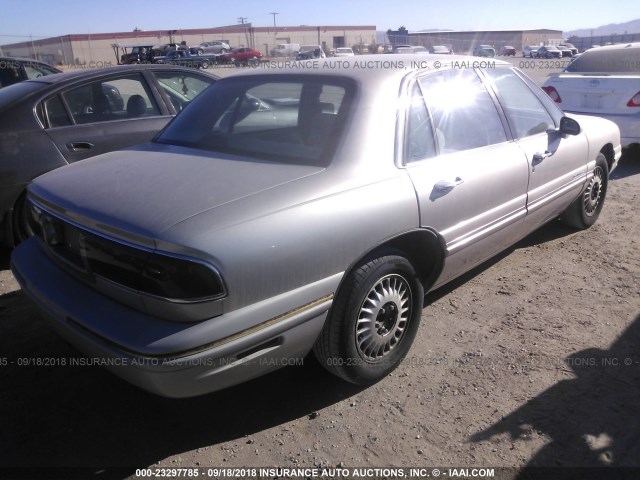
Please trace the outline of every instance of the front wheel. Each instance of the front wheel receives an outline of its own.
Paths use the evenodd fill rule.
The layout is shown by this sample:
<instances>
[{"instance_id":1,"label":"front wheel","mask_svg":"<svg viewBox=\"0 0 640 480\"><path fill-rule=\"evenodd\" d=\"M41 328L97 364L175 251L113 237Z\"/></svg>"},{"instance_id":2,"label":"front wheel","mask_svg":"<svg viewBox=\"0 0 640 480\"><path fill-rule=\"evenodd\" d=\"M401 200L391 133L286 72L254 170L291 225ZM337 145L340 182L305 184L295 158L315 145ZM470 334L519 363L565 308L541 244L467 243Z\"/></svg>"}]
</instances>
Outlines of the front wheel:
<instances>
[{"instance_id":1,"label":"front wheel","mask_svg":"<svg viewBox=\"0 0 640 480\"><path fill-rule=\"evenodd\" d=\"M578 229L584 229L588 228L594 224L598 218L603 207L607 191L608 181L608 165L605 156L600 152L596 159L596 164L591 178L582 193L567 209L561 217L561 220L568 225Z\"/></svg>"},{"instance_id":2,"label":"front wheel","mask_svg":"<svg viewBox=\"0 0 640 480\"><path fill-rule=\"evenodd\" d=\"M203 61L201 65L201 68L206 69L208 69L210 65L208 61Z\"/></svg>"},{"instance_id":3,"label":"front wheel","mask_svg":"<svg viewBox=\"0 0 640 480\"><path fill-rule=\"evenodd\" d=\"M407 354L416 335L422 311L424 292L411 263L405 257L390 255L374 259L362 265L350 273L337 296L328 318L314 347L314 353L322 365L332 373L352 383L364 385L376 382L386 376L398 366Z\"/></svg>"}]
</instances>

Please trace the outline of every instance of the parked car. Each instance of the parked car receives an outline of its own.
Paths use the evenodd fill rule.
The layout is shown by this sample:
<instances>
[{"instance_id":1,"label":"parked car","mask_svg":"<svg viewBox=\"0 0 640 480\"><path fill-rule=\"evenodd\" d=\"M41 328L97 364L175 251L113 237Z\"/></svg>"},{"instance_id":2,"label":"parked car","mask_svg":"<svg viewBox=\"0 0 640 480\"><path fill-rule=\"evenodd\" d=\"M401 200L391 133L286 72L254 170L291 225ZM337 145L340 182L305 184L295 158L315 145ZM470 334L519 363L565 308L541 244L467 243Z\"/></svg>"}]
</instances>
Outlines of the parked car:
<instances>
[{"instance_id":1,"label":"parked car","mask_svg":"<svg viewBox=\"0 0 640 480\"><path fill-rule=\"evenodd\" d=\"M195 55L227 53L231 48L228 43L221 41L207 41L209 42L204 42L194 47L190 47L190 53Z\"/></svg>"},{"instance_id":2,"label":"parked car","mask_svg":"<svg viewBox=\"0 0 640 480\"><path fill-rule=\"evenodd\" d=\"M295 57L298 53L300 49L300 44L296 43L291 43L287 44L278 44L271 52L271 56L280 57Z\"/></svg>"},{"instance_id":3,"label":"parked car","mask_svg":"<svg viewBox=\"0 0 640 480\"><path fill-rule=\"evenodd\" d=\"M573 55L572 51L570 48L560 45L558 45L557 47L559 51L560 50L562 59L563 58L571 58Z\"/></svg>"},{"instance_id":4,"label":"parked car","mask_svg":"<svg viewBox=\"0 0 640 480\"><path fill-rule=\"evenodd\" d=\"M393 53L402 53L403 51L407 53L408 49L412 49L414 47L411 45L404 45L398 44L400 45L395 45L392 50Z\"/></svg>"},{"instance_id":5,"label":"parked car","mask_svg":"<svg viewBox=\"0 0 640 480\"><path fill-rule=\"evenodd\" d=\"M0 57L0 88L6 87L10 85L31 79L39 78L45 76L59 73L62 71L43 62L27 58Z\"/></svg>"},{"instance_id":6,"label":"parked car","mask_svg":"<svg viewBox=\"0 0 640 480\"><path fill-rule=\"evenodd\" d=\"M408 54L397 68L375 65L376 56L343 58L339 71L329 68L336 60L321 60L318 69L287 68L246 72L216 81L150 143L114 152L40 176L29 187L29 216L36 235L13 251L11 267L24 292L43 309L51 325L76 347L135 385L168 397L187 397L221 389L269 372L313 351L325 368L350 382L367 385L384 377L398 366L408 352L421 321L424 295L476 266L558 216L580 229L595 223L606 197L608 177L620 157L619 130L612 122L591 116L566 116L532 81L507 62L497 61L482 71L458 66L469 57L452 57L452 61L414 62Z\"/></svg>"},{"instance_id":7,"label":"parked car","mask_svg":"<svg viewBox=\"0 0 640 480\"><path fill-rule=\"evenodd\" d=\"M570 63L562 73L551 74L542 87L564 111L595 115L606 118L616 123L620 129L623 145L640 144L640 42L626 44L606 46L588 50Z\"/></svg>"},{"instance_id":8,"label":"parked car","mask_svg":"<svg viewBox=\"0 0 640 480\"><path fill-rule=\"evenodd\" d=\"M24 203L26 187L32 179L45 172L102 153L148 141L178 113L218 77L184 68L156 65L134 65L109 68L80 70L46 76L0 89L0 243L6 246L13 246L31 235L26 221Z\"/></svg>"},{"instance_id":9,"label":"parked car","mask_svg":"<svg viewBox=\"0 0 640 480\"><path fill-rule=\"evenodd\" d=\"M480 45L475 48L473 52L474 57L475 56L484 57L495 57L496 52L495 51L495 50L492 46L488 45Z\"/></svg>"},{"instance_id":10,"label":"parked car","mask_svg":"<svg viewBox=\"0 0 640 480\"><path fill-rule=\"evenodd\" d=\"M178 50L182 51L190 49L184 44L168 43L162 45L153 47L152 54L153 57L161 57L166 56L169 52Z\"/></svg>"},{"instance_id":11,"label":"parked car","mask_svg":"<svg viewBox=\"0 0 640 480\"><path fill-rule=\"evenodd\" d=\"M515 47L511 46L503 46L500 48L499 55L502 56L514 56L516 55L516 51Z\"/></svg>"},{"instance_id":12,"label":"parked car","mask_svg":"<svg viewBox=\"0 0 640 480\"><path fill-rule=\"evenodd\" d=\"M435 45L437 46L433 46L429 47L429 53L434 54L451 54L453 53L449 47L441 45Z\"/></svg>"},{"instance_id":13,"label":"parked car","mask_svg":"<svg viewBox=\"0 0 640 480\"><path fill-rule=\"evenodd\" d=\"M537 52L539 48L538 46L533 45L529 45L524 48L522 54L523 57L528 57L532 58L537 57Z\"/></svg>"},{"instance_id":14,"label":"parked car","mask_svg":"<svg viewBox=\"0 0 640 480\"><path fill-rule=\"evenodd\" d=\"M169 52L164 56L154 57L154 63L159 64L163 64L178 65L186 67L207 69L211 65L216 63L216 56L214 55L209 56L199 55L191 55L188 50L174 50Z\"/></svg>"},{"instance_id":15,"label":"parked car","mask_svg":"<svg viewBox=\"0 0 640 480\"><path fill-rule=\"evenodd\" d=\"M297 60L304 60L322 58L326 58L326 55L320 45L302 45L296 57Z\"/></svg>"},{"instance_id":16,"label":"parked car","mask_svg":"<svg viewBox=\"0 0 640 480\"><path fill-rule=\"evenodd\" d=\"M143 63L152 63L154 58L153 47L152 45L131 45L129 46L125 45L119 47L126 52L121 55L118 63L124 65Z\"/></svg>"},{"instance_id":17,"label":"parked car","mask_svg":"<svg viewBox=\"0 0 640 480\"><path fill-rule=\"evenodd\" d=\"M244 47L239 48L235 48L226 54L221 55L220 60L222 62L228 62L233 63L237 66L243 65L256 64L259 62L262 57L262 53L259 51L252 48Z\"/></svg>"},{"instance_id":18,"label":"parked car","mask_svg":"<svg viewBox=\"0 0 640 480\"><path fill-rule=\"evenodd\" d=\"M413 53L416 54L429 54L429 52L427 48L423 46L414 46L413 49Z\"/></svg>"},{"instance_id":19,"label":"parked car","mask_svg":"<svg viewBox=\"0 0 640 480\"><path fill-rule=\"evenodd\" d=\"M405 46L407 47L398 47L395 49L395 53L398 54L415 54L414 47L410 46Z\"/></svg>"},{"instance_id":20,"label":"parked car","mask_svg":"<svg viewBox=\"0 0 640 480\"><path fill-rule=\"evenodd\" d=\"M549 59L554 58L562 58L562 53L557 47L550 45L545 46L541 46L536 53L536 58L545 58Z\"/></svg>"},{"instance_id":21,"label":"parked car","mask_svg":"<svg viewBox=\"0 0 640 480\"><path fill-rule=\"evenodd\" d=\"M353 56L355 55L353 51L350 47L339 47L335 49L334 57L348 57Z\"/></svg>"},{"instance_id":22,"label":"parked car","mask_svg":"<svg viewBox=\"0 0 640 480\"><path fill-rule=\"evenodd\" d=\"M572 57L578 54L578 50L573 44L566 42L567 43L560 44L559 47L565 48L570 50L571 51L571 55Z\"/></svg>"}]
</instances>

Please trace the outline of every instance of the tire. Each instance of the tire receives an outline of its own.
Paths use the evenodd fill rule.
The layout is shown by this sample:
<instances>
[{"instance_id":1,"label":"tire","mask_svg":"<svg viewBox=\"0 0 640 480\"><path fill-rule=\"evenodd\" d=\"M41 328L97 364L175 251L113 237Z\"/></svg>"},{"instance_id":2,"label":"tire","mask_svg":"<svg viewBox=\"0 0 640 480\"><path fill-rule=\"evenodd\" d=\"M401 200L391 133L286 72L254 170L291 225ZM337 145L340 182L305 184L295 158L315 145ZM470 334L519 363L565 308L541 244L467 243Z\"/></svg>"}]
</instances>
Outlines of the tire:
<instances>
[{"instance_id":1,"label":"tire","mask_svg":"<svg viewBox=\"0 0 640 480\"><path fill-rule=\"evenodd\" d=\"M203 61L201 65L201 68L206 69L208 69L210 65L208 61Z\"/></svg>"},{"instance_id":2,"label":"tire","mask_svg":"<svg viewBox=\"0 0 640 480\"><path fill-rule=\"evenodd\" d=\"M204 54L204 50L202 49L198 49L196 53L198 55L202 55Z\"/></svg>"},{"instance_id":3,"label":"tire","mask_svg":"<svg viewBox=\"0 0 640 480\"><path fill-rule=\"evenodd\" d=\"M314 354L322 365L332 373L349 382L361 385L371 384L385 377L400 364L408 352L415 337L419 324L423 305L424 291L410 262L402 256L389 255L374 259L360 266L349 274L339 292L319 337L314 346Z\"/></svg>"},{"instance_id":4,"label":"tire","mask_svg":"<svg viewBox=\"0 0 640 480\"><path fill-rule=\"evenodd\" d=\"M13 233L13 241L16 246L20 243L32 237L34 233L28 222L27 217L28 211L26 207L26 192L23 192L19 197L14 206L12 219L13 221L12 227Z\"/></svg>"},{"instance_id":5,"label":"tire","mask_svg":"<svg viewBox=\"0 0 640 480\"><path fill-rule=\"evenodd\" d=\"M594 169L593 176L581 194L567 209L561 216L561 220L568 225L581 230L591 227L595 223L599 216L604 204L606 196L608 184L608 165L606 159L602 153L599 153L596 159L596 164Z\"/></svg>"}]
</instances>

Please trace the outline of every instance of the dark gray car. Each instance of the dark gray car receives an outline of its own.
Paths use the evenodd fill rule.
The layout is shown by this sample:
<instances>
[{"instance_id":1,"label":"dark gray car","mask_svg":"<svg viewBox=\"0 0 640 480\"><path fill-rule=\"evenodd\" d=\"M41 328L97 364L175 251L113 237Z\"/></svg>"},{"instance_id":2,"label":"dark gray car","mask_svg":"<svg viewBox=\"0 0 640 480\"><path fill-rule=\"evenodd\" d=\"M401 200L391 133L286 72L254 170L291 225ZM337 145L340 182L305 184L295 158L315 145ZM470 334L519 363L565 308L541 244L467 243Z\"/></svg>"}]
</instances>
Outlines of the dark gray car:
<instances>
[{"instance_id":1,"label":"dark gray car","mask_svg":"<svg viewBox=\"0 0 640 480\"><path fill-rule=\"evenodd\" d=\"M54 74L61 73L61 70L55 68L43 62L28 58L0 57L0 88L2 88L24 81Z\"/></svg>"},{"instance_id":2,"label":"dark gray car","mask_svg":"<svg viewBox=\"0 0 640 480\"><path fill-rule=\"evenodd\" d=\"M27 184L37 176L56 168L96 155L150 140L175 115L218 77L178 66L132 65L101 69L83 70L46 76L0 89L0 239L2 244L10 247L30 235L23 213L24 194Z\"/></svg>"},{"instance_id":3,"label":"dark gray car","mask_svg":"<svg viewBox=\"0 0 640 480\"><path fill-rule=\"evenodd\" d=\"M150 143L101 156L41 176L29 186L29 211L36 237L22 243L12 254L12 269L24 292L36 301L51 323L67 340L117 374L147 390L171 397L193 396L236 384L292 363L313 350L324 367L350 382L367 385L384 377L404 360L421 322L424 294L454 279L558 216L579 229L594 224L606 198L608 172L614 169L621 153L619 128L608 120L587 116L566 116L541 89L506 61L491 62L491 68L477 69L473 57L396 55L390 60L372 56L319 60L316 68L254 69L216 82ZM427 314L420 328L430 328Z\"/></svg>"}]
</instances>

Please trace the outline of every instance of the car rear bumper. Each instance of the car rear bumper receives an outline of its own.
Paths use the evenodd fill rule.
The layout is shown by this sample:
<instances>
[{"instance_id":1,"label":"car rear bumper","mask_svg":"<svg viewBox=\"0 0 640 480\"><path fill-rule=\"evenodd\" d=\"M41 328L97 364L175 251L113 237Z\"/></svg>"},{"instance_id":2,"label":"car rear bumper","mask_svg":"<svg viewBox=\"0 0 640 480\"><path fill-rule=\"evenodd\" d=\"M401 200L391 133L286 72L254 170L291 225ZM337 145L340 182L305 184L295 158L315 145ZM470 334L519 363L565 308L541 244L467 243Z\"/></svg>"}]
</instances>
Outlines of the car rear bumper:
<instances>
[{"instance_id":1,"label":"car rear bumper","mask_svg":"<svg viewBox=\"0 0 640 480\"><path fill-rule=\"evenodd\" d=\"M203 338L199 347L184 351L173 351L149 353L149 338L157 338L159 344L170 334L174 346L180 343L180 338L193 340L193 330L201 327L203 323L220 321L225 315L201 322L179 324L156 319L111 300L63 271L41 250L36 239L31 239L18 247L12 254L11 267L24 292L40 307L48 321L64 338L89 357L90 364L103 366L134 385L161 396L176 398L196 396L228 387L288 365L300 365L302 359L311 349L322 328L332 300L332 294L326 294L293 310L286 310L276 317L266 318L252 328L215 340ZM135 343L137 338L130 338L137 332L143 341L139 346L123 345L98 335L89 327L92 322L98 324L111 323L114 330L129 331L129 340ZM273 298L231 313L240 316L255 315L265 311L273 311ZM319 286L297 290L283 295L301 299L310 294L317 295ZM340 275L323 282L321 290L326 290L329 284L338 284Z\"/></svg>"}]
</instances>

